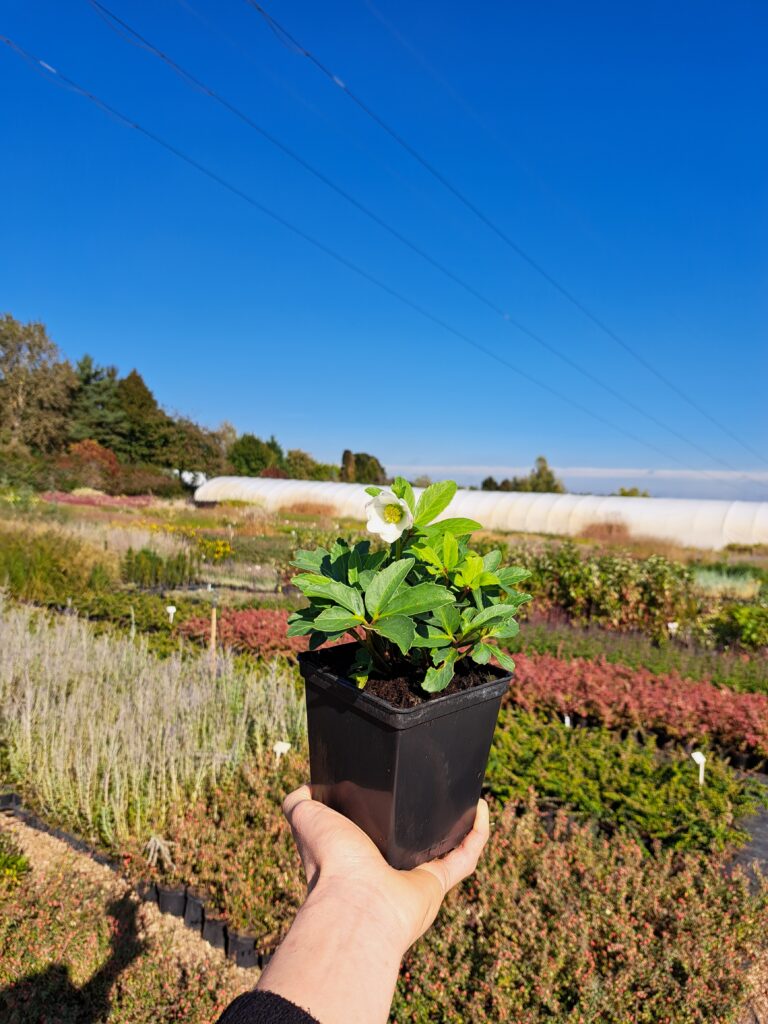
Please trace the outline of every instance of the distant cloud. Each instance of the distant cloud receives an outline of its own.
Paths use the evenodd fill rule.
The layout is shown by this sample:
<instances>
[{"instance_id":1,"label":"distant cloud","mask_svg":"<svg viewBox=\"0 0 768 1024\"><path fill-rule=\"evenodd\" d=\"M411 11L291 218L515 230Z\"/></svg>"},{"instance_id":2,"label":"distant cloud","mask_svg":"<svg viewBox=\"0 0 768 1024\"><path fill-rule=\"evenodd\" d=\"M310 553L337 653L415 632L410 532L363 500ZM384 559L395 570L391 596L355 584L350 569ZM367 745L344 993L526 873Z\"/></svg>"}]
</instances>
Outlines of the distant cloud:
<instances>
[{"instance_id":1,"label":"distant cloud","mask_svg":"<svg viewBox=\"0 0 768 1024\"><path fill-rule=\"evenodd\" d=\"M740 471L721 470L631 468L625 467L555 467L555 471L569 490L577 492L609 493L621 487L641 486L656 497L694 497L751 500L768 500L768 471ZM424 474L434 479L452 478L465 485L478 485L486 476L492 476L499 480L508 477L525 475L530 472L530 466L478 465L413 465L394 463L387 466L388 472L413 478Z\"/></svg>"}]
</instances>

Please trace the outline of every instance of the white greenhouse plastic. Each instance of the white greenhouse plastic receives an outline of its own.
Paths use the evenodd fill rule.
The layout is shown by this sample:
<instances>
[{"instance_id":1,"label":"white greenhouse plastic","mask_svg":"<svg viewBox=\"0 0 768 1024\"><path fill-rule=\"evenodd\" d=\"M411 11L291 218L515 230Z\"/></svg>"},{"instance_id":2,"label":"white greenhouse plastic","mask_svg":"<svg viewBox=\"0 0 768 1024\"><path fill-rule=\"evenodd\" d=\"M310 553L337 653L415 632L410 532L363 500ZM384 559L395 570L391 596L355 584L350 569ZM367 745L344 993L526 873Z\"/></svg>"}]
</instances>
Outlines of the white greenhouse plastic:
<instances>
[{"instance_id":1,"label":"white greenhouse plastic","mask_svg":"<svg viewBox=\"0 0 768 1024\"><path fill-rule=\"evenodd\" d=\"M603 496L489 492L459 489L446 515L472 517L488 529L574 536L593 524L623 524L632 536L657 539L694 547L718 549L732 543L749 544L768 543L768 502L695 499L609 497ZM218 477L207 481L195 491L195 500L201 504L235 500L257 504L270 511L306 503L327 506L333 515L365 519L364 506L370 499L363 484L355 484L243 477Z\"/></svg>"}]
</instances>

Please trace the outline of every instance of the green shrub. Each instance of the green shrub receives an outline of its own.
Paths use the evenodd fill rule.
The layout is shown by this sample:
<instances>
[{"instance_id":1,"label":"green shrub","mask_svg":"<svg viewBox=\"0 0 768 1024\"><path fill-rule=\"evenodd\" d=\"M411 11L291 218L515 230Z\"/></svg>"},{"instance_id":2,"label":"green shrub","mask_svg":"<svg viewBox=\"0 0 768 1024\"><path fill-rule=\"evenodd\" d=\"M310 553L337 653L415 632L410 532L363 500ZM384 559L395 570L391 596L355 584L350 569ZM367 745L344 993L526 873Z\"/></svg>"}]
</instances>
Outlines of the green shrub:
<instances>
[{"instance_id":1,"label":"green shrub","mask_svg":"<svg viewBox=\"0 0 768 1024\"><path fill-rule=\"evenodd\" d=\"M623 829L648 845L656 841L676 849L723 849L727 844L747 841L747 834L735 825L736 820L754 811L767 799L762 786L740 780L726 763L708 754L705 786L698 786L698 768L685 752L659 752L652 737L642 743L631 737L625 739L601 729L572 729L558 722L547 722L514 709L502 709L489 761L486 784L491 793L504 801L524 799L529 790L533 788L547 805L568 808L579 816L591 818L608 830Z\"/></svg>"},{"instance_id":2,"label":"green shrub","mask_svg":"<svg viewBox=\"0 0 768 1024\"><path fill-rule=\"evenodd\" d=\"M736 645L753 650L768 648L768 604L729 604L705 625L706 631L710 633L717 643L726 646Z\"/></svg>"},{"instance_id":3,"label":"green shrub","mask_svg":"<svg viewBox=\"0 0 768 1024\"><path fill-rule=\"evenodd\" d=\"M94 562L92 553L74 538L53 532L39 533L0 528L0 588L6 588L16 598L37 603L64 606L93 587L111 583L111 578L104 566Z\"/></svg>"},{"instance_id":4,"label":"green shrub","mask_svg":"<svg viewBox=\"0 0 768 1024\"><path fill-rule=\"evenodd\" d=\"M29 872L30 868L29 862L17 844L9 833L0 828L0 885L17 884Z\"/></svg>"},{"instance_id":5,"label":"green shrub","mask_svg":"<svg viewBox=\"0 0 768 1024\"><path fill-rule=\"evenodd\" d=\"M637 629L656 637L667 636L667 622L676 621L682 626L695 621L700 609L694 590L692 572L688 567L658 555L640 559L621 553L585 557L575 544L566 542L537 551L525 546L509 548L508 557L513 563L529 570L532 575L526 582L526 590L533 595L535 608L540 609L547 606L563 610L577 624L592 623L618 630Z\"/></svg>"},{"instance_id":6,"label":"green shrub","mask_svg":"<svg viewBox=\"0 0 768 1024\"><path fill-rule=\"evenodd\" d=\"M199 576L199 561L196 555L192 553L180 552L174 555L163 556L146 547L136 552L130 547L121 561L121 577L124 582L133 583L141 587L160 587L173 588L187 585Z\"/></svg>"},{"instance_id":7,"label":"green shrub","mask_svg":"<svg viewBox=\"0 0 768 1024\"><path fill-rule=\"evenodd\" d=\"M548 838L534 809L519 816L520 807L509 807L495 824L475 876L447 898L435 927L406 955L390 1019L401 1024L466 1024L470 1022L507 1022L519 1024L711 1024L746 1019L745 1004L757 983L748 968L765 954L766 888L759 882L753 895L744 877L726 872L722 857L666 851L654 858L628 836L603 837L588 827L556 822L554 839Z\"/></svg>"}]
</instances>

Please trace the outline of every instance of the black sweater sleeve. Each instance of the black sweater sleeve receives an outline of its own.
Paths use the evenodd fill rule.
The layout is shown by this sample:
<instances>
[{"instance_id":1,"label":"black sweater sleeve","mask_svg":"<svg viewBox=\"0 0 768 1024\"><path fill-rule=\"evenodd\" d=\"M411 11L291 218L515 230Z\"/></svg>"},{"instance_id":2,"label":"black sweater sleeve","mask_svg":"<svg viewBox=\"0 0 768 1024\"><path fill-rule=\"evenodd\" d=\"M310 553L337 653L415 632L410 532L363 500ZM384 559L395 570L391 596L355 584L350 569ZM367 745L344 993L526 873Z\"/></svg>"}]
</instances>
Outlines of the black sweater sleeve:
<instances>
[{"instance_id":1,"label":"black sweater sleeve","mask_svg":"<svg viewBox=\"0 0 768 1024\"><path fill-rule=\"evenodd\" d=\"M219 1019L218 1024L320 1024L317 1020L306 1012L280 996L266 991L253 991L237 997L227 1008Z\"/></svg>"}]
</instances>

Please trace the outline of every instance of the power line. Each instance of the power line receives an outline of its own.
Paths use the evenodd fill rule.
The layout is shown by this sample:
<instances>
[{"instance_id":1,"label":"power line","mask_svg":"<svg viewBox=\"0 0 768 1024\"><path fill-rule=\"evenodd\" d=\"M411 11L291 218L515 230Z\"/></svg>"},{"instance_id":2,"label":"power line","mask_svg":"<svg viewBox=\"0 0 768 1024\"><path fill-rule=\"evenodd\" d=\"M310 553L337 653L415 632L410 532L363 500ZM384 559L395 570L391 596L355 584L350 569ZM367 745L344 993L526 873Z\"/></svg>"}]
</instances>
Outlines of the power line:
<instances>
[{"instance_id":1,"label":"power line","mask_svg":"<svg viewBox=\"0 0 768 1024\"><path fill-rule=\"evenodd\" d=\"M503 229L485 213L395 129L386 121L311 51L304 46L256 0L244 0L248 5L259 13L273 32L289 49L308 60L328 79L339 88L372 120L478 219L575 308L661 382L706 419L758 459L768 466L768 459L741 438L729 427L721 422L663 373L640 352L600 318L583 302L563 285Z\"/></svg>"},{"instance_id":2,"label":"power line","mask_svg":"<svg viewBox=\"0 0 768 1024\"><path fill-rule=\"evenodd\" d=\"M687 464L675 456L640 438L620 425L615 423L519 367L472 337L461 331L379 279L354 262L277 213L246 192L168 141L121 112L46 62L32 54L7 36L0 34L0 40L49 80L83 97L123 126L134 130L309 244L430 322L502 365L525 380L593 419L641 445L686 468Z\"/></svg>"},{"instance_id":3,"label":"power line","mask_svg":"<svg viewBox=\"0 0 768 1024\"><path fill-rule=\"evenodd\" d=\"M166 53L98 0L87 0L109 27L129 43L158 58L192 88L205 94L258 133L263 138L392 236L500 317L505 322L536 342L549 352L613 397L709 459L731 470L736 467L711 453L705 448L622 394L560 349L537 334L513 317L505 310L406 236L262 126L246 113L174 60Z\"/></svg>"}]
</instances>

